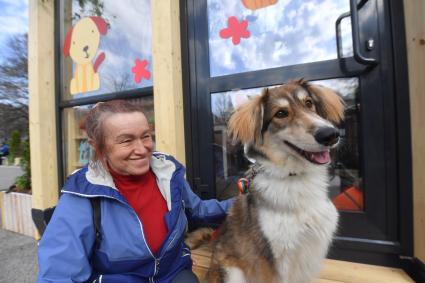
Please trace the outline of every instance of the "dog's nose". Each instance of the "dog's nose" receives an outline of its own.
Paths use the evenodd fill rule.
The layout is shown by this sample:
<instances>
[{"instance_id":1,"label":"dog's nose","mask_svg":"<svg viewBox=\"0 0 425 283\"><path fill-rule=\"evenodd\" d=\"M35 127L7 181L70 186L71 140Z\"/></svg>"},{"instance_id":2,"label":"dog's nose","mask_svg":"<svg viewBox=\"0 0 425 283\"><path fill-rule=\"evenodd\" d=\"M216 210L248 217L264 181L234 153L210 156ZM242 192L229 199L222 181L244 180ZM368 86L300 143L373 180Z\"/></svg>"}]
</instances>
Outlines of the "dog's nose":
<instances>
[{"instance_id":1,"label":"dog's nose","mask_svg":"<svg viewBox=\"0 0 425 283\"><path fill-rule=\"evenodd\" d=\"M333 127L322 127L324 128L319 128L314 135L315 140L320 144L327 146L331 146L337 143L339 139L339 133L337 129Z\"/></svg>"},{"instance_id":2,"label":"dog's nose","mask_svg":"<svg viewBox=\"0 0 425 283\"><path fill-rule=\"evenodd\" d=\"M83 51L86 52L87 52L89 48L90 47L86 45L86 46L83 47Z\"/></svg>"}]
</instances>

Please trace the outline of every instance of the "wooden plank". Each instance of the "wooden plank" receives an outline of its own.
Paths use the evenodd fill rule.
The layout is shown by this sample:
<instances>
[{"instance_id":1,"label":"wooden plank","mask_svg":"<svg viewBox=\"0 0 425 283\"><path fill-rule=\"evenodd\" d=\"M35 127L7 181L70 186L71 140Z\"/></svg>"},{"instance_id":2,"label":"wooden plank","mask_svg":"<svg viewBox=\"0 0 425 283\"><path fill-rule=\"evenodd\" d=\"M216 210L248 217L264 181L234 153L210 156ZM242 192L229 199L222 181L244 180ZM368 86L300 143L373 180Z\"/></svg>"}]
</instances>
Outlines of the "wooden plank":
<instances>
[{"instance_id":1,"label":"wooden plank","mask_svg":"<svg viewBox=\"0 0 425 283\"><path fill-rule=\"evenodd\" d=\"M332 260L326 259L319 277L314 283L342 283L340 282L349 283L409 283L414 282L403 270L395 268L355 263L343 261ZM206 245L192 251L192 257L194 264L193 269L199 278L203 278L207 272L210 262L210 255L211 253L209 247Z\"/></svg>"},{"instance_id":2,"label":"wooden plank","mask_svg":"<svg viewBox=\"0 0 425 283\"><path fill-rule=\"evenodd\" d=\"M29 0L29 20L28 43L28 71L29 93L29 117L32 181L33 207L40 209L47 208L56 205L58 198L58 169L57 158L55 89L54 26L54 1L49 1Z\"/></svg>"},{"instance_id":3,"label":"wooden plank","mask_svg":"<svg viewBox=\"0 0 425 283\"><path fill-rule=\"evenodd\" d=\"M333 260L326 259L320 277L320 278L324 279L340 281L348 283L389 283L387 282L396 283L409 283L414 281L407 276L401 269L391 268L380 266L362 264L350 262Z\"/></svg>"},{"instance_id":4,"label":"wooden plank","mask_svg":"<svg viewBox=\"0 0 425 283\"><path fill-rule=\"evenodd\" d=\"M179 1L151 1L152 23L152 29L153 77L155 121L156 149L174 155L179 162L185 163L185 152L183 100L181 58L180 22Z\"/></svg>"},{"instance_id":5,"label":"wooden plank","mask_svg":"<svg viewBox=\"0 0 425 283\"><path fill-rule=\"evenodd\" d=\"M34 237L35 229L32 219L31 213L32 203L32 199L31 195L19 193L11 193L9 194L5 194L3 198L4 210L3 212L5 217L5 220L3 224L3 228L11 231L32 237Z\"/></svg>"},{"instance_id":6,"label":"wooden plank","mask_svg":"<svg viewBox=\"0 0 425 283\"><path fill-rule=\"evenodd\" d=\"M320 278L313 281L315 283L345 283L344 281L324 279Z\"/></svg>"},{"instance_id":7,"label":"wooden plank","mask_svg":"<svg viewBox=\"0 0 425 283\"><path fill-rule=\"evenodd\" d=\"M414 255L425 263L425 173L425 135L425 127L423 127L423 121L425 121L425 94L424 96L425 82L424 78L425 70L425 1L421 0L404 0L405 22L409 77L410 104L411 114L412 144L413 180L414 224Z\"/></svg>"}]
</instances>

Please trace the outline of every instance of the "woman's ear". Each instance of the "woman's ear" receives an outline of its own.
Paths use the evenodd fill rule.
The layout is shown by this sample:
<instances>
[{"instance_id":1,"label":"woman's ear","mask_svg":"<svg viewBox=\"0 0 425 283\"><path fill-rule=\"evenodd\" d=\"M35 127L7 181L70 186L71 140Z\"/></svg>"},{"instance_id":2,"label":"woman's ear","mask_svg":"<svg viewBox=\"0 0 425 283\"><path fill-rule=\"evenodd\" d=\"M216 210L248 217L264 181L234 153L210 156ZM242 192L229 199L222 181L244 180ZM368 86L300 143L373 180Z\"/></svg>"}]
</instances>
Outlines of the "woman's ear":
<instances>
[{"instance_id":1,"label":"woman's ear","mask_svg":"<svg viewBox=\"0 0 425 283\"><path fill-rule=\"evenodd\" d=\"M96 149L96 144L93 139L89 138L88 139L88 143L93 147L91 148Z\"/></svg>"},{"instance_id":2,"label":"woman's ear","mask_svg":"<svg viewBox=\"0 0 425 283\"><path fill-rule=\"evenodd\" d=\"M264 104L267 99L268 95L268 90L269 89L265 88L260 96L258 96L242 105L232 114L228 123L228 128L230 137L232 138L234 142L239 141L244 144L261 143L262 141L262 132L261 132L263 124L264 108Z\"/></svg>"},{"instance_id":3,"label":"woman's ear","mask_svg":"<svg viewBox=\"0 0 425 283\"><path fill-rule=\"evenodd\" d=\"M345 104L343 100L336 92L329 88L323 86L317 85L308 84L306 87L313 97L315 103L316 109L319 115L327 120L331 121L332 123L337 124L341 123L344 117Z\"/></svg>"}]
</instances>

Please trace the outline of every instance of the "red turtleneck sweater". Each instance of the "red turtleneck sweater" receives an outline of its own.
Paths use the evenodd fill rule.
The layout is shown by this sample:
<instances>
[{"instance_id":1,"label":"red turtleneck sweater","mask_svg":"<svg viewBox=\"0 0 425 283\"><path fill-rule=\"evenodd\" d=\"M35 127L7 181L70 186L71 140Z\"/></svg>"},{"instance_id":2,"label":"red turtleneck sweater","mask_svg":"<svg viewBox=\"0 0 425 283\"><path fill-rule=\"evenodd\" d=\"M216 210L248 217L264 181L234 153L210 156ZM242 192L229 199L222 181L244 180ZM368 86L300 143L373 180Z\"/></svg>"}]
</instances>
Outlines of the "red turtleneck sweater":
<instances>
[{"instance_id":1,"label":"red turtleneck sweater","mask_svg":"<svg viewBox=\"0 0 425 283\"><path fill-rule=\"evenodd\" d=\"M116 172L109 167L109 170L113 178L115 184L121 194L123 195L130 205L135 211L142 223L145 238L152 252L157 253L160 249L162 244L167 236L168 230L165 220L165 215L168 211L166 202L161 193L157 184L155 175L150 169L146 174L138 176L122 175Z\"/></svg>"}]
</instances>

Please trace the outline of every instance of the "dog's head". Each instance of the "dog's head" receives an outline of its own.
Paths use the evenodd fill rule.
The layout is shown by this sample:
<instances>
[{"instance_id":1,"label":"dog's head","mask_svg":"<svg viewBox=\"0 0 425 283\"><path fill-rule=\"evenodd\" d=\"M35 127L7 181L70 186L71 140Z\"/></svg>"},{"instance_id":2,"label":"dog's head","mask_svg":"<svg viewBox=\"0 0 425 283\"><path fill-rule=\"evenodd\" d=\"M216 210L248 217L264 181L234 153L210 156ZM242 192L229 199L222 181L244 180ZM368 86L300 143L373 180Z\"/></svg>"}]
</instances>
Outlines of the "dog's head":
<instances>
[{"instance_id":1,"label":"dog's head","mask_svg":"<svg viewBox=\"0 0 425 283\"><path fill-rule=\"evenodd\" d=\"M107 24L105 20L101 18L96 16L80 19L74 26L69 29L65 38L63 50L65 56L70 56L76 63L81 64L85 64L90 63L96 54L100 41L100 35L105 35L107 32Z\"/></svg>"},{"instance_id":2,"label":"dog's head","mask_svg":"<svg viewBox=\"0 0 425 283\"><path fill-rule=\"evenodd\" d=\"M228 126L230 134L234 141L239 141L245 145L247 155L259 161L266 160L279 165L284 165L286 160L290 157L296 160L311 164L322 165L330 162L329 148L335 147L339 140L339 132L336 126L342 121L344 114L344 102L335 92L328 88L311 84L303 80L289 82L281 86L269 89L264 89L261 95L254 98L237 109L230 118Z\"/></svg>"}]
</instances>

